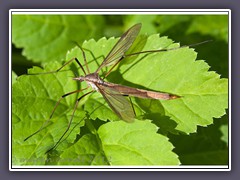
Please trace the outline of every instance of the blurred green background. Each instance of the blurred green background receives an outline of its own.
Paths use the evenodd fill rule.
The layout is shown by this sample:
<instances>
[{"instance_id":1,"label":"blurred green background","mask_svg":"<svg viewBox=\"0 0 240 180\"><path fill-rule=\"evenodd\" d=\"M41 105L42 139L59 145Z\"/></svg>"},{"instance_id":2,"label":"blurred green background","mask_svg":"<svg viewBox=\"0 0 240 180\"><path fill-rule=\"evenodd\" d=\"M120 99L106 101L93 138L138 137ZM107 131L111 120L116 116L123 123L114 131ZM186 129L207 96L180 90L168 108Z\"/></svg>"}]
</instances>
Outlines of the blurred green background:
<instances>
[{"instance_id":1,"label":"blurred green background","mask_svg":"<svg viewBox=\"0 0 240 180\"><path fill-rule=\"evenodd\" d=\"M187 45L196 43L207 40L211 40L213 41L203 45L194 47L198 53L198 59L202 59L206 60L213 70L220 74L223 77L228 77L228 15L123 15L101 15L75 16L69 15L61 16L53 15L49 16L31 15L13 15L13 27L12 36L13 44L12 55L13 70L19 75L26 72L26 69L34 65L41 65L41 62L53 60L61 60L65 55L69 48L75 46L70 41L76 41L81 44L85 40L93 39L97 40L104 36L108 38L113 36L118 37L125 31L133 25L137 23L143 23L141 33L144 34L150 35L158 32L162 36L167 36L176 42L178 42L182 45ZM59 40L55 47L56 49L60 43L64 44L59 55L53 56L52 59L39 59L40 54L43 54L42 43L48 43L48 37L58 36L62 28L67 28L67 32L63 36L67 36ZM24 48L28 50L29 46L34 46L40 52L34 56L28 55L31 53L26 53L24 57L21 52ZM48 53L55 51L54 46L48 48ZM37 35L35 39L28 42L28 39L32 38L34 34ZM28 29L26 29L26 24L28 25Z\"/></svg>"}]
</instances>

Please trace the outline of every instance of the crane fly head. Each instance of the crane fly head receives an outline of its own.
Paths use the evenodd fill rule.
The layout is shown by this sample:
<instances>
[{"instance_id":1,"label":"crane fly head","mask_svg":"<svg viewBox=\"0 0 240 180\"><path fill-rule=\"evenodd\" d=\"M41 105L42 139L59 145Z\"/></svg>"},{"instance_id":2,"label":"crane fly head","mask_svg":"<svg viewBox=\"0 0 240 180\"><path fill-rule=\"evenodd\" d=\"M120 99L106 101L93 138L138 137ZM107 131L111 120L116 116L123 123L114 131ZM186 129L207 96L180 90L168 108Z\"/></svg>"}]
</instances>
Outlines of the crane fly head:
<instances>
[{"instance_id":1,"label":"crane fly head","mask_svg":"<svg viewBox=\"0 0 240 180\"><path fill-rule=\"evenodd\" d=\"M84 76L80 76L78 77L74 77L73 80L76 80L82 82L86 79L85 78Z\"/></svg>"}]
</instances>

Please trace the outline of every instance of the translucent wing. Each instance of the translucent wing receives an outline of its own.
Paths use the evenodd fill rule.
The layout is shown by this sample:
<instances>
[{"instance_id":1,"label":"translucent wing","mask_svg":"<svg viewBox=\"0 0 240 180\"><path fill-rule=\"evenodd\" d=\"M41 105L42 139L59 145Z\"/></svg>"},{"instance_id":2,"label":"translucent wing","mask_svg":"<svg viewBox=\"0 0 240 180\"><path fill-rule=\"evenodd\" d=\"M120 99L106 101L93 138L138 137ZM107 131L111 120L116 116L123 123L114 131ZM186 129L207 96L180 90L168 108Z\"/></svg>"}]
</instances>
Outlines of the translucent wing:
<instances>
[{"instance_id":1,"label":"translucent wing","mask_svg":"<svg viewBox=\"0 0 240 180\"><path fill-rule=\"evenodd\" d=\"M108 104L111 108L119 117L121 119L127 122L133 122L135 115L133 108L131 103L126 96L121 95L119 92L114 89L113 88L99 85L97 85L99 90L99 91L107 102Z\"/></svg>"},{"instance_id":2,"label":"translucent wing","mask_svg":"<svg viewBox=\"0 0 240 180\"><path fill-rule=\"evenodd\" d=\"M103 67L108 66L109 66L118 62L124 55L126 51L130 48L137 36L141 28L141 23L137 24L132 27L122 35L118 42L115 45L109 53L105 59L96 71L97 74Z\"/></svg>"}]
</instances>

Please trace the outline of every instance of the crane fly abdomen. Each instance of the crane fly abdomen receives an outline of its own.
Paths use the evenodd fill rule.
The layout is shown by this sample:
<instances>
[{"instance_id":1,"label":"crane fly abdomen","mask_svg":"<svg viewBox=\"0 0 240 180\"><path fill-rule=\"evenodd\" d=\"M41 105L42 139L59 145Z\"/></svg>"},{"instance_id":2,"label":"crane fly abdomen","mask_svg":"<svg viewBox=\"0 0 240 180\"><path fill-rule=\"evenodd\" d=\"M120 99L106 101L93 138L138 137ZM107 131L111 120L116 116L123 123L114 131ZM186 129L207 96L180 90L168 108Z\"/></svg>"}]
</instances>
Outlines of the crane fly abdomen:
<instances>
[{"instance_id":1,"label":"crane fly abdomen","mask_svg":"<svg viewBox=\"0 0 240 180\"><path fill-rule=\"evenodd\" d=\"M119 92L119 94L131 96L141 98L156 99L163 100L167 100L179 98L181 96L174 95L167 93L153 91L140 89L121 85L108 82L104 82L104 84L102 85L110 87L113 89L114 89Z\"/></svg>"}]
</instances>

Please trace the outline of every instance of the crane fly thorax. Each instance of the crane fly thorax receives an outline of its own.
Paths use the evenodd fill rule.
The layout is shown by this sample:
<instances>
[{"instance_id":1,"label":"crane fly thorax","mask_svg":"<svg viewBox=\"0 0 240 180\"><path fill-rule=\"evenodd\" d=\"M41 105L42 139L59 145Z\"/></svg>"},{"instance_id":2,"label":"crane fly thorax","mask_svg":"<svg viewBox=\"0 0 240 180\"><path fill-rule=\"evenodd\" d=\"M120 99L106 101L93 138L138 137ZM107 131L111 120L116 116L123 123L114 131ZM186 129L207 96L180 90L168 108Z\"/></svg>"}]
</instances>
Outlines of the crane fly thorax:
<instances>
[{"instance_id":1,"label":"crane fly thorax","mask_svg":"<svg viewBox=\"0 0 240 180\"><path fill-rule=\"evenodd\" d=\"M86 83L90 86L95 90L98 91L98 86L97 88L96 84L104 84L104 81L100 78L98 74L94 73L90 73L92 74L89 74L85 76L80 76L72 79L77 80L81 81L79 82L86 81Z\"/></svg>"}]
</instances>

